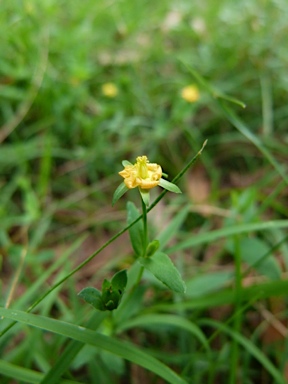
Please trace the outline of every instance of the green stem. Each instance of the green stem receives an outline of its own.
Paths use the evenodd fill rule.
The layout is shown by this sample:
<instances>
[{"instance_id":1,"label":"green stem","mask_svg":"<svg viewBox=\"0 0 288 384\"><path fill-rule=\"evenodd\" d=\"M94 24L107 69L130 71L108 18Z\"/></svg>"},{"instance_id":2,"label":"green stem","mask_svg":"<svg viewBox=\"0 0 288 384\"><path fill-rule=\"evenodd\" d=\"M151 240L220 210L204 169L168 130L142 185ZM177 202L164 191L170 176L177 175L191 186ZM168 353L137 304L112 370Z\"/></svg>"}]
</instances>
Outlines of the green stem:
<instances>
[{"instance_id":1,"label":"green stem","mask_svg":"<svg viewBox=\"0 0 288 384\"><path fill-rule=\"evenodd\" d=\"M138 275L136 283L133 289L135 289L139 284L141 280L142 276L144 272L144 268L142 265Z\"/></svg>"},{"instance_id":2,"label":"green stem","mask_svg":"<svg viewBox=\"0 0 288 384\"><path fill-rule=\"evenodd\" d=\"M142 198L141 199L142 205L143 223L143 257L145 257L147 249L148 243L148 237L147 220L147 210L146 205Z\"/></svg>"}]
</instances>

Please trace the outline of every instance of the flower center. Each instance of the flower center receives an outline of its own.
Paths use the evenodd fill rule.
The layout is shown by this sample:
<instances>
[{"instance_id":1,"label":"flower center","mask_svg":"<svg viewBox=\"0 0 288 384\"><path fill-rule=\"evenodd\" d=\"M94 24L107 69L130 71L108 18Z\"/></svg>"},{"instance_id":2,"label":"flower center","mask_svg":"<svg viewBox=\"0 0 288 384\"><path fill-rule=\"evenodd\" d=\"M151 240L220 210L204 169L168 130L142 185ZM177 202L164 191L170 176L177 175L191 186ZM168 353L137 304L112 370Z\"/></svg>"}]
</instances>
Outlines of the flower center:
<instances>
[{"instance_id":1,"label":"flower center","mask_svg":"<svg viewBox=\"0 0 288 384\"><path fill-rule=\"evenodd\" d=\"M147 164L148 160L146 156L140 156L142 157L137 157L137 161L138 175L141 179L147 179L149 177L148 172Z\"/></svg>"}]
</instances>

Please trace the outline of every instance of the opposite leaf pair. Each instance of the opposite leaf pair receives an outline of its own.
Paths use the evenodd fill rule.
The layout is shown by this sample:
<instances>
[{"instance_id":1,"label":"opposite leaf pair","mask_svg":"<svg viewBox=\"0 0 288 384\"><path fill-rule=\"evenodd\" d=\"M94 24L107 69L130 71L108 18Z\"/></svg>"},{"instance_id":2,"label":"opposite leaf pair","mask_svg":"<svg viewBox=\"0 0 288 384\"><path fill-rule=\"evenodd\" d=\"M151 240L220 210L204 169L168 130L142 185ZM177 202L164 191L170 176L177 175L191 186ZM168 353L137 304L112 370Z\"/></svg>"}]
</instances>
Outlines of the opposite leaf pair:
<instances>
[{"instance_id":1,"label":"opposite leaf pair","mask_svg":"<svg viewBox=\"0 0 288 384\"><path fill-rule=\"evenodd\" d=\"M112 310L116 309L119 305L127 284L127 270L121 270L115 274L112 278L111 282L106 279L103 281L102 288L102 293L97 289L93 287L87 287L82 290L79 294L80 297L90 304L95 308L101 311Z\"/></svg>"}]
</instances>

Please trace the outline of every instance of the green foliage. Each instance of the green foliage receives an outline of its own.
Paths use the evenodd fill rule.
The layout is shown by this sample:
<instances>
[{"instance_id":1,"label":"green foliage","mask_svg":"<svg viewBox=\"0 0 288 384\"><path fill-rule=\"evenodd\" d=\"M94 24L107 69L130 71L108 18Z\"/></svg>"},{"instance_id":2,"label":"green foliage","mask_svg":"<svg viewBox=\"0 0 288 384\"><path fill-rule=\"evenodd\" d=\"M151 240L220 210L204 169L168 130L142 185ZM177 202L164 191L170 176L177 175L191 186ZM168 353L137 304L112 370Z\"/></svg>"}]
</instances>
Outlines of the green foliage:
<instances>
[{"instance_id":1,"label":"green foliage","mask_svg":"<svg viewBox=\"0 0 288 384\"><path fill-rule=\"evenodd\" d=\"M112 205L113 205L129 190L126 186L124 182L122 182L117 188L114 193L112 200Z\"/></svg>"},{"instance_id":2,"label":"green foliage","mask_svg":"<svg viewBox=\"0 0 288 384\"><path fill-rule=\"evenodd\" d=\"M283 383L288 359L286 344L288 247L287 242L287 89L287 0L256 0L191 2L125 0L113 2L106 0L78 2L57 1L10 0L1 2L0 115L0 356L0 383L118 383L132 379L149 383L160 379L173 383L264 382ZM118 175L122 158L133 159L143 154L162 166L165 178L158 187L143 195L147 210L140 214L141 201L138 191L129 191ZM199 98L191 103L182 97L183 88L190 85L198 88ZM103 84L112 83L117 91L113 97L104 93ZM80 300L76 293L89 283L79 294L91 306ZM207 138L208 142L204 151L198 149ZM125 206L129 196L127 226ZM125 159L123 166L132 165Z\"/></svg>"},{"instance_id":3,"label":"green foliage","mask_svg":"<svg viewBox=\"0 0 288 384\"><path fill-rule=\"evenodd\" d=\"M21 323L28 324L38 328L68 337L86 344L101 348L119 356L124 357L132 362L140 364L158 374L172 384L184 384L187 382L182 379L174 372L166 366L148 354L128 343L119 341L113 338L90 330L76 325L58 321L52 319L34 315L19 311L14 311L0 308L0 315L15 320Z\"/></svg>"},{"instance_id":4,"label":"green foliage","mask_svg":"<svg viewBox=\"0 0 288 384\"><path fill-rule=\"evenodd\" d=\"M161 178L159 183L159 187L160 186L165 189L171 192L176 193L182 193L180 189L174 184L168 181Z\"/></svg>"},{"instance_id":5,"label":"green foliage","mask_svg":"<svg viewBox=\"0 0 288 384\"><path fill-rule=\"evenodd\" d=\"M79 297L80 297L88 303L90 304L96 309L103 311L106 309L103 302L102 293L97 289L93 287L86 287L80 292L79 293Z\"/></svg>"},{"instance_id":6,"label":"green foliage","mask_svg":"<svg viewBox=\"0 0 288 384\"><path fill-rule=\"evenodd\" d=\"M80 297L95 308L101 311L109 310L110 311L117 309L119 305L127 284L127 273L125 269L116 273L112 278L111 282L106 279L104 279L102 286L102 292L92 287L86 287L79 293L79 297Z\"/></svg>"},{"instance_id":7,"label":"green foliage","mask_svg":"<svg viewBox=\"0 0 288 384\"><path fill-rule=\"evenodd\" d=\"M170 289L178 293L185 293L186 287L184 281L183 281L179 272L174 265L168 255L162 252L157 251L153 256L149 257L142 257L138 259L139 263L143 266L150 272L159 280Z\"/></svg>"}]
</instances>

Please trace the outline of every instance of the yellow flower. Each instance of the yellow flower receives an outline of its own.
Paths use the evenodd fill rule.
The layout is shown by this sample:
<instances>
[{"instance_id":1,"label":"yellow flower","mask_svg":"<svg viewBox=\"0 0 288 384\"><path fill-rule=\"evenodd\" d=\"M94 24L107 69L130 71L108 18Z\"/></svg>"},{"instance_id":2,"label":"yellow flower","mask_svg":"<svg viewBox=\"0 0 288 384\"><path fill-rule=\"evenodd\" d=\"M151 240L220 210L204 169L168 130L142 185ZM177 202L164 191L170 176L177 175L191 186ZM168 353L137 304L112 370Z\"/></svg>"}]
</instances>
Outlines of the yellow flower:
<instances>
[{"instance_id":1,"label":"yellow flower","mask_svg":"<svg viewBox=\"0 0 288 384\"><path fill-rule=\"evenodd\" d=\"M147 156L140 156L136 158L137 162L133 165L126 165L124 169L119 174L124 178L124 182L127 188L132 189L138 187L145 190L148 190L155 187L159 184L162 174L162 170L161 166L155 163L149 163Z\"/></svg>"},{"instance_id":2,"label":"yellow flower","mask_svg":"<svg viewBox=\"0 0 288 384\"><path fill-rule=\"evenodd\" d=\"M112 83L106 83L102 85L102 94L107 97L112 98L116 97L118 94L118 89L116 85Z\"/></svg>"},{"instance_id":3,"label":"yellow flower","mask_svg":"<svg viewBox=\"0 0 288 384\"><path fill-rule=\"evenodd\" d=\"M197 101L200 97L200 93L198 88L194 85L190 85L185 87L181 90L181 97L185 100L190 103L193 103Z\"/></svg>"},{"instance_id":4,"label":"yellow flower","mask_svg":"<svg viewBox=\"0 0 288 384\"><path fill-rule=\"evenodd\" d=\"M113 195L112 204L113 205L130 189L138 187L143 203L147 206L149 206L150 190L158 185L163 188L171 192L176 193L182 193L178 186L162 178L162 176L167 177L166 173L162 173L162 169L161 166L155 163L149 163L147 156L140 156L136 158L136 162L133 166L129 161L125 160L122 162L124 169L118 174L124 178L124 181L118 186Z\"/></svg>"}]
</instances>

